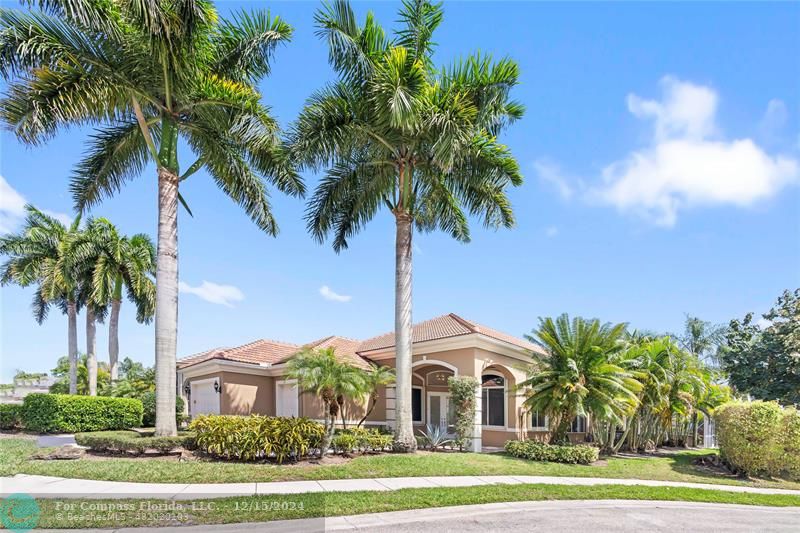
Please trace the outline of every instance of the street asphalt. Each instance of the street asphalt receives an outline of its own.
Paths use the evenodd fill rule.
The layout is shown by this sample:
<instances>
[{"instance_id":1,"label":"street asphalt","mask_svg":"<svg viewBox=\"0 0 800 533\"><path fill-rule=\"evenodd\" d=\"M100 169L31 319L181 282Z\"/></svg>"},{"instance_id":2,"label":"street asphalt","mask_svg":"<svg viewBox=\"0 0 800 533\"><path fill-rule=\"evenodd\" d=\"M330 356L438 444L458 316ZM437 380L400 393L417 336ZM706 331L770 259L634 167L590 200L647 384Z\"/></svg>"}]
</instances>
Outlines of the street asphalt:
<instances>
[{"instance_id":1,"label":"street asphalt","mask_svg":"<svg viewBox=\"0 0 800 533\"><path fill-rule=\"evenodd\" d=\"M519 502L436 508L327 518L240 524L158 528L116 529L117 533L229 533L250 532L285 533L296 532L311 533L327 531L354 531L376 533L467 532L518 531L556 532L700 532L704 533L725 532L800 532L800 507L780 508L722 504L640 501L544 501L540 502ZM98 533L113 530L92 530Z\"/></svg>"}]
</instances>

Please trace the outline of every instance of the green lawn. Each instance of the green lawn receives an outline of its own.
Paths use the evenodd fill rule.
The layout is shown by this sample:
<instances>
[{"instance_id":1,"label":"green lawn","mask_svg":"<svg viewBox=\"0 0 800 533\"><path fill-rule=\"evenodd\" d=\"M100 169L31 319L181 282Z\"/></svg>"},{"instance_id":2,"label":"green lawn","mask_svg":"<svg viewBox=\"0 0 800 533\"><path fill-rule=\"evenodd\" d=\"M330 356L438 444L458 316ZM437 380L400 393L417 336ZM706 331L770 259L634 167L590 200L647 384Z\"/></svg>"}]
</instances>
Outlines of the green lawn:
<instances>
[{"instance_id":1,"label":"green lawn","mask_svg":"<svg viewBox=\"0 0 800 533\"><path fill-rule=\"evenodd\" d=\"M800 483L777 480L760 480L748 481L700 470L691 464L694 456L708 452L686 451L675 455L643 458L609 458L606 465L586 466L535 462L499 454L441 453L419 453L412 455L390 454L357 457L343 464L317 465L306 463L291 465L253 464L202 460L179 463L173 460L115 458L107 460L85 459L66 461L45 461L29 460L28 456L36 449L34 441L18 439L0 439L0 474L5 476L20 473L89 479L146 482L250 482L415 476L480 475L528 475L632 478L800 489Z\"/></svg>"},{"instance_id":2,"label":"green lawn","mask_svg":"<svg viewBox=\"0 0 800 533\"><path fill-rule=\"evenodd\" d=\"M40 528L70 528L142 526L237 523L359 514L425 508L498 502L550 500L601 500L614 499L686 501L743 504L786 507L800 505L800 496L745 494L691 488L639 487L604 485L589 487L532 484L521 485L463 487L443 489L406 489L389 492L314 493L310 494L279 495L186 501L181 503L186 508L161 510L157 506L168 502L153 500L38 500L41 510ZM116 512L110 513L103 509L105 505L114 506Z\"/></svg>"}]
</instances>

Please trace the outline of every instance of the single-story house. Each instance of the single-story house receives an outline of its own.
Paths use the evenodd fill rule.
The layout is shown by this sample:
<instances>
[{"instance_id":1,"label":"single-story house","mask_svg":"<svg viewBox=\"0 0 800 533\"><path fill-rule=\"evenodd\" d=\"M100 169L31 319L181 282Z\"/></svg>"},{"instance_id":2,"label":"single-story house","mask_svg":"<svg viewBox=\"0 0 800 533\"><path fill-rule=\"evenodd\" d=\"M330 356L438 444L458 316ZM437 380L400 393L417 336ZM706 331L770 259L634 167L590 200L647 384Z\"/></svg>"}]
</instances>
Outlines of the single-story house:
<instances>
[{"instance_id":1,"label":"single-story house","mask_svg":"<svg viewBox=\"0 0 800 533\"><path fill-rule=\"evenodd\" d=\"M508 440L519 438L546 440L550 437L547 418L536 413L528 413L522 407L522 398L515 385L525 379L524 367L530 363L532 352L542 352L540 347L525 340L476 323L451 313L413 325L412 366L412 410L415 429L423 429L427 423L453 425L454 408L449 399L447 381L450 376L475 376L482 384L477 400L476 428L471 449L477 450L489 446L501 446ZM298 390L296 382L287 378L286 362L301 350L333 347L337 356L366 369L370 363L395 367L394 333L390 332L362 341L336 336L327 337L302 345L263 339L233 348L216 348L180 359L177 366L178 393L185 399L190 417L206 413L244 415L254 413L277 416L303 416L322 421L322 406L316 397ZM395 422L395 388L390 386L379 392L380 399L367 420L368 425L393 427ZM580 416L572 424L571 441L582 442L586 437L586 419ZM363 415L365 406L354 403L345 408L347 424L355 424Z\"/></svg>"}]
</instances>

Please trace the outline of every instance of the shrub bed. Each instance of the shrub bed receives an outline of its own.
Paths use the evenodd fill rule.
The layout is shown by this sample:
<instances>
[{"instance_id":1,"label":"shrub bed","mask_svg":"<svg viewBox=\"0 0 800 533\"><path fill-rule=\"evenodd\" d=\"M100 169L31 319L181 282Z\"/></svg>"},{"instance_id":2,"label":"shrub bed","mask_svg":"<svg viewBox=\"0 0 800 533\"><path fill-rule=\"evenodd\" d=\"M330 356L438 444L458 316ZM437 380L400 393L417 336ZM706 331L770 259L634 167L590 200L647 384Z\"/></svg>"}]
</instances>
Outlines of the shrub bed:
<instances>
[{"instance_id":1,"label":"shrub bed","mask_svg":"<svg viewBox=\"0 0 800 533\"><path fill-rule=\"evenodd\" d=\"M505 445L505 451L511 455L517 457L537 461L544 461L573 464L589 464L597 460L599 456L599 450L594 447L586 445L552 445L534 441L507 441Z\"/></svg>"},{"instance_id":2,"label":"shrub bed","mask_svg":"<svg viewBox=\"0 0 800 533\"><path fill-rule=\"evenodd\" d=\"M191 448L193 443L193 437L190 433L173 437L155 437L152 433L144 434L133 431L101 431L88 433L76 433L75 438L77 444L87 447L96 452L109 453L143 454L149 452L165 454L180 448Z\"/></svg>"},{"instance_id":3,"label":"shrub bed","mask_svg":"<svg viewBox=\"0 0 800 533\"><path fill-rule=\"evenodd\" d=\"M755 402L730 402L717 409L715 415L720 453L724 461L737 473L745 475L765 475L800 479L800 414L795 408L782 408L775 402L753 401Z\"/></svg>"},{"instance_id":4,"label":"shrub bed","mask_svg":"<svg viewBox=\"0 0 800 533\"><path fill-rule=\"evenodd\" d=\"M196 447L200 450L213 456L249 461L263 459L270 459L282 464L286 459L297 460L318 449L324 434L323 425L306 418L293 418L271 417L257 415L243 416L219 415L198 416L188 427L195 432Z\"/></svg>"},{"instance_id":5,"label":"shrub bed","mask_svg":"<svg viewBox=\"0 0 800 533\"><path fill-rule=\"evenodd\" d=\"M19 428L21 424L21 411L22 405L18 404L0 404L0 430L13 430Z\"/></svg>"},{"instance_id":6,"label":"shrub bed","mask_svg":"<svg viewBox=\"0 0 800 533\"><path fill-rule=\"evenodd\" d=\"M141 426L143 410L142 402L136 399L108 397L33 393L24 397L21 415L22 424L27 430L41 433L58 432L81 432L125 429Z\"/></svg>"},{"instance_id":7,"label":"shrub bed","mask_svg":"<svg viewBox=\"0 0 800 533\"><path fill-rule=\"evenodd\" d=\"M331 446L335 453L348 453L359 452L363 453L372 452L380 452L385 450L391 448L393 440L391 435L385 434L376 429L356 428L338 431L331 441Z\"/></svg>"}]
</instances>

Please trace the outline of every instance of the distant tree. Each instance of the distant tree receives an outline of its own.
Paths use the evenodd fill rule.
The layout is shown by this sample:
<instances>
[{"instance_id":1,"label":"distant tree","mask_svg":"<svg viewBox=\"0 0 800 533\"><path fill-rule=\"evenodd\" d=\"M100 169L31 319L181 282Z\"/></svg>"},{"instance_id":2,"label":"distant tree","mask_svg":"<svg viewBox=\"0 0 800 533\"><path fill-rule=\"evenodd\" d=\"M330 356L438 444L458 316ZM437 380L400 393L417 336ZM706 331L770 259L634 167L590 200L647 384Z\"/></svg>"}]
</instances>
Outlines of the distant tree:
<instances>
[{"instance_id":1,"label":"distant tree","mask_svg":"<svg viewBox=\"0 0 800 533\"><path fill-rule=\"evenodd\" d=\"M735 319L731 321L726 337L726 345L722 351L721 361L723 370L727 373L730 385L739 393L748 394L756 399L775 400L785 405L800 404L800 288L793 291L786 290L778 299L774 307L762 316L770 324L763 328L753 322L753 314L749 313L741 320Z\"/></svg>"},{"instance_id":2,"label":"distant tree","mask_svg":"<svg viewBox=\"0 0 800 533\"><path fill-rule=\"evenodd\" d=\"M38 379L47 376L47 373L31 373L18 369L15 374L13 380L21 380Z\"/></svg>"},{"instance_id":3,"label":"distant tree","mask_svg":"<svg viewBox=\"0 0 800 533\"><path fill-rule=\"evenodd\" d=\"M142 363L134 361L126 356L119 364L118 380L112 380L112 387L109 395L120 397L142 398L144 394L155 390L155 369L152 367L145 367Z\"/></svg>"},{"instance_id":4,"label":"distant tree","mask_svg":"<svg viewBox=\"0 0 800 533\"><path fill-rule=\"evenodd\" d=\"M690 315L686 315L684 327L684 331L678 335L672 335L677 339L681 346L691 354L713 366L718 366L719 362L719 354L720 348L725 342L726 327L721 325L716 325L712 323Z\"/></svg>"},{"instance_id":5,"label":"distant tree","mask_svg":"<svg viewBox=\"0 0 800 533\"><path fill-rule=\"evenodd\" d=\"M74 394L70 390L70 361L69 357L62 357L58 359L56 367L52 370L52 374L56 381L49 389L51 393L64 394ZM85 353L78 356L77 373L77 386L75 394L84 395L89 395L89 372L87 366L87 361L88 357ZM108 365L103 362L99 362L97 370L97 391L98 395L108 395L111 383Z\"/></svg>"}]
</instances>

